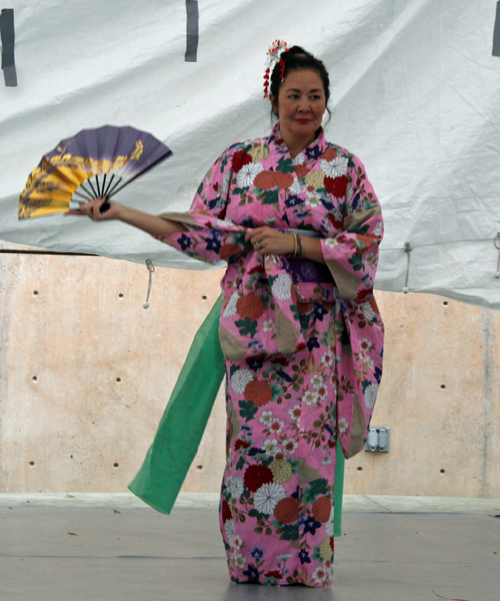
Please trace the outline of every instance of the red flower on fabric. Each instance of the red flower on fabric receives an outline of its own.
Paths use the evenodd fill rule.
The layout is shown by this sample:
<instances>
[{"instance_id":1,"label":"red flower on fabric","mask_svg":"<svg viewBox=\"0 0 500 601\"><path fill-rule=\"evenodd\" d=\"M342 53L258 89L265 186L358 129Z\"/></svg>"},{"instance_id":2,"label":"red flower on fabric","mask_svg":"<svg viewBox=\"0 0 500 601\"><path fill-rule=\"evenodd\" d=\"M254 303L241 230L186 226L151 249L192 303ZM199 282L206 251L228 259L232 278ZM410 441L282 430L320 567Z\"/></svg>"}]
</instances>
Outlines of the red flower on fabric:
<instances>
[{"instance_id":1,"label":"red flower on fabric","mask_svg":"<svg viewBox=\"0 0 500 601\"><path fill-rule=\"evenodd\" d=\"M235 449L236 451L242 448L245 449L249 448L250 447L250 443L247 442L240 439L236 441L235 445Z\"/></svg>"},{"instance_id":2,"label":"red flower on fabric","mask_svg":"<svg viewBox=\"0 0 500 601\"><path fill-rule=\"evenodd\" d=\"M290 524L297 521L299 516L299 512L300 504L298 499L292 497L288 497L280 500L275 507L274 511L274 515L281 523L286 524Z\"/></svg>"},{"instance_id":3,"label":"red flower on fabric","mask_svg":"<svg viewBox=\"0 0 500 601\"><path fill-rule=\"evenodd\" d=\"M233 255L237 254L240 250L240 247L236 245L232 244L226 244L221 247L220 252L220 257L223 261Z\"/></svg>"},{"instance_id":4,"label":"red flower on fabric","mask_svg":"<svg viewBox=\"0 0 500 601\"><path fill-rule=\"evenodd\" d=\"M329 519L331 511L332 506L332 502L329 498L325 496L320 496L317 500L313 505L312 511L314 518L318 521L322 523L326 523Z\"/></svg>"},{"instance_id":5,"label":"red flower on fabric","mask_svg":"<svg viewBox=\"0 0 500 601\"><path fill-rule=\"evenodd\" d=\"M249 295L242 296L238 299L236 309L237 307L237 313L244 319L249 318L252 320L258 320L263 314L265 310L264 304L260 297L255 294L247 294Z\"/></svg>"},{"instance_id":6,"label":"red flower on fabric","mask_svg":"<svg viewBox=\"0 0 500 601\"><path fill-rule=\"evenodd\" d=\"M244 393L245 400L253 402L254 405L259 407L266 404L272 400L272 391L270 386L268 382L255 380L249 382L246 387Z\"/></svg>"},{"instance_id":7,"label":"red flower on fabric","mask_svg":"<svg viewBox=\"0 0 500 601\"><path fill-rule=\"evenodd\" d=\"M337 220L334 214L333 213L329 213L328 216L329 220L333 227L337 229L337 230L341 230L343 224L341 220Z\"/></svg>"},{"instance_id":8,"label":"red flower on fabric","mask_svg":"<svg viewBox=\"0 0 500 601\"><path fill-rule=\"evenodd\" d=\"M277 172L277 184L279 189L281 190L289 188L293 183L294 179L291 173L285 173Z\"/></svg>"},{"instance_id":9,"label":"red flower on fabric","mask_svg":"<svg viewBox=\"0 0 500 601\"><path fill-rule=\"evenodd\" d=\"M214 190L217 191L219 187L219 183L217 181L213 186Z\"/></svg>"},{"instance_id":10,"label":"red flower on fabric","mask_svg":"<svg viewBox=\"0 0 500 601\"><path fill-rule=\"evenodd\" d=\"M247 272L247 275L252 275L256 273L264 273L265 271L265 269L263 265L257 265L251 269Z\"/></svg>"},{"instance_id":11,"label":"red flower on fabric","mask_svg":"<svg viewBox=\"0 0 500 601\"><path fill-rule=\"evenodd\" d=\"M289 361L287 358L283 357L278 357L271 360L271 363L276 365L277 364L282 365L280 366L286 367L289 365Z\"/></svg>"},{"instance_id":12,"label":"red flower on fabric","mask_svg":"<svg viewBox=\"0 0 500 601\"><path fill-rule=\"evenodd\" d=\"M327 161L331 161L337 157L337 152L330 146L329 145L323 154L322 154L320 158Z\"/></svg>"},{"instance_id":13,"label":"red flower on fabric","mask_svg":"<svg viewBox=\"0 0 500 601\"><path fill-rule=\"evenodd\" d=\"M265 578L275 578L276 580L280 580L281 578L281 572L278 570L272 570L274 571L269 571L264 574Z\"/></svg>"},{"instance_id":14,"label":"red flower on fabric","mask_svg":"<svg viewBox=\"0 0 500 601\"><path fill-rule=\"evenodd\" d=\"M337 198L341 198L345 196L346 192L347 182L347 178L345 175L334 178L328 177L324 177L324 185L328 192Z\"/></svg>"},{"instance_id":15,"label":"red flower on fabric","mask_svg":"<svg viewBox=\"0 0 500 601\"><path fill-rule=\"evenodd\" d=\"M307 346L305 342L304 344L303 342L297 345L296 351L298 352L303 350L308 347Z\"/></svg>"},{"instance_id":16,"label":"red flower on fabric","mask_svg":"<svg viewBox=\"0 0 500 601\"><path fill-rule=\"evenodd\" d=\"M229 505L226 500L222 500L222 505L221 509L222 517L224 523L229 520L232 519L232 514Z\"/></svg>"},{"instance_id":17,"label":"red flower on fabric","mask_svg":"<svg viewBox=\"0 0 500 601\"><path fill-rule=\"evenodd\" d=\"M254 181L254 185L258 188L262 190L267 190L272 188L277 185L277 172L266 170L261 172L255 177Z\"/></svg>"},{"instance_id":18,"label":"red flower on fabric","mask_svg":"<svg viewBox=\"0 0 500 601\"><path fill-rule=\"evenodd\" d=\"M252 162L253 162L252 156L241 150L239 150L234 153L232 161L232 166L233 172L237 173L243 166Z\"/></svg>"},{"instance_id":19,"label":"red flower on fabric","mask_svg":"<svg viewBox=\"0 0 500 601\"><path fill-rule=\"evenodd\" d=\"M305 166L303 165L295 165L294 169L298 179L300 179L309 173L310 170Z\"/></svg>"},{"instance_id":20,"label":"red flower on fabric","mask_svg":"<svg viewBox=\"0 0 500 601\"><path fill-rule=\"evenodd\" d=\"M256 492L263 484L267 484L273 482L274 477L272 471L267 467L260 465L254 465L248 467L244 475L244 483L247 488L250 492Z\"/></svg>"}]
</instances>

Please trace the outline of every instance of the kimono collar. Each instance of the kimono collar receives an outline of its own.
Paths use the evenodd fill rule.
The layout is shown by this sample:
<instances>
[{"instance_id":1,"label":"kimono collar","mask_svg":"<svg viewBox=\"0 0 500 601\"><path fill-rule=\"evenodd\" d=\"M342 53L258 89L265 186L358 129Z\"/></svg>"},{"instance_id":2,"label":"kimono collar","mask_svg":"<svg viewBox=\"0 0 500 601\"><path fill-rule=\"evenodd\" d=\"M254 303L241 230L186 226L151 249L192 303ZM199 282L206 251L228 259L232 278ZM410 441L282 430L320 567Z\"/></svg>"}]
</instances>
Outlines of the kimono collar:
<instances>
[{"instance_id":1,"label":"kimono collar","mask_svg":"<svg viewBox=\"0 0 500 601\"><path fill-rule=\"evenodd\" d=\"M323 128L320 127L318 135L312 143L301 152L309 159L318 159L326 150L328 146L328 142L326 139ZM279 121L274 127L268 139L268 144L277 152L281 154L285 154L289 152L286 144L281 135Z\"/></svg>"}]
</instances>

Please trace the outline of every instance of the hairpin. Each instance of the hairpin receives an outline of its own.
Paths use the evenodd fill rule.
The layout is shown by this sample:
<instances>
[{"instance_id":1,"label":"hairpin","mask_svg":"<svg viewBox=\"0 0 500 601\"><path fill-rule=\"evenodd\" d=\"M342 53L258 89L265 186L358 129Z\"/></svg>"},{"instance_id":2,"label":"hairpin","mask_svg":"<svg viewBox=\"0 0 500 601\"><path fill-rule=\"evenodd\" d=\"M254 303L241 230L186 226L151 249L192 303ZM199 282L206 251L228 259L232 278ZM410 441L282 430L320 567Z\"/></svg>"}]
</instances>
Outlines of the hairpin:
<instances>
[{"instance_id":1,"label":"hairpin","mask_svg":"<svg viewBox=\"0 0 500 601\"><path fill-rule=\"evenodd\" d=\"M280 67L281 82L284 78L285 66L285 61L281 58L281 54L286 51L288 51L288 44L283 40L275 40L269 48L267 52L267 58L266 62L267 66L264 77L264 99L268 96L269 85L270 77L275 66L279 61Z\"/></svg>"}]
</instances>

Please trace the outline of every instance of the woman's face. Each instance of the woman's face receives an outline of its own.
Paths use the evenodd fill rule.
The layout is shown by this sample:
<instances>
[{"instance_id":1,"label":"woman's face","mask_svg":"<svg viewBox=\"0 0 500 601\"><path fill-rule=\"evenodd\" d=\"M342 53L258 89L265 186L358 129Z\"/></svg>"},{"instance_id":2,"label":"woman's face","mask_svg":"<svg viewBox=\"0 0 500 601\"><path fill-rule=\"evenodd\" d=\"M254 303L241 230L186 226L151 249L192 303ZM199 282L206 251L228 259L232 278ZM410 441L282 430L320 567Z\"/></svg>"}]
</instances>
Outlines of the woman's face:
<instances>
[{"instance_id":1,"label":"woman's face","mask_svg":"<svg viewBox=\"0 0 500 601\"><path fill-rule=\"evenodd\" d=\"M279 94L277 100L271 93L270 98L274 112L279 115L281 133L285 140L296 141L302 140L308 143L314 141L317 131L321 125L326 106L325 92L321 77L315 70L304 69L290 72L286 77L279 90Z\"/></svg>"}]
</instances>

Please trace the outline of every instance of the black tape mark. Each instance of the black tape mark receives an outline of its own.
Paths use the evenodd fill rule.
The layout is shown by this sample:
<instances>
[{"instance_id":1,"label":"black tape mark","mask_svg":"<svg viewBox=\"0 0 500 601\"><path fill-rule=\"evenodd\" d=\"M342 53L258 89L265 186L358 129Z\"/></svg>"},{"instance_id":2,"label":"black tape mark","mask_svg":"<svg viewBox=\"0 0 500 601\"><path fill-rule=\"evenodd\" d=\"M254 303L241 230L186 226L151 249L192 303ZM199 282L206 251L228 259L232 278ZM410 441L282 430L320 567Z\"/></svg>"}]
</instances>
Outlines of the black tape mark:
<instances>
[{"instance_id":1,"label":"black tape mark","mask_svg":"<svg viewBox=\"0 0 500 601\"><path fill-rule=\"evenodd\" d=\"M4 73L5 86L17 86L17 76L15 67L14 52L15 35L14 26L14 9L2 9L0 16L0 32L2 48L2 55L1 66Z\"/></svg>"},{"instance_id":2,"label":"black tape mark","mask_svg":"<svg viewBox=\"0 0 500 601\"><path fill-rule=\"evenodd\" d=\"M197 62L197 52L199 36L199 19L198 0L186 0L187 22L187 32L185 60L187 62Z\"/></svg>"},{"instance_id":3,"label":"black tape mark","mask_svg":"<svg viewBox=\"0 0 500 601\"><path fill-rule=\"evenodd\" d=\"M493 42L493 53L492 51L493 56L497 56L500 57L500 0L497 4L496 20L494 29Z\"/></svg>"}]
</instances>

